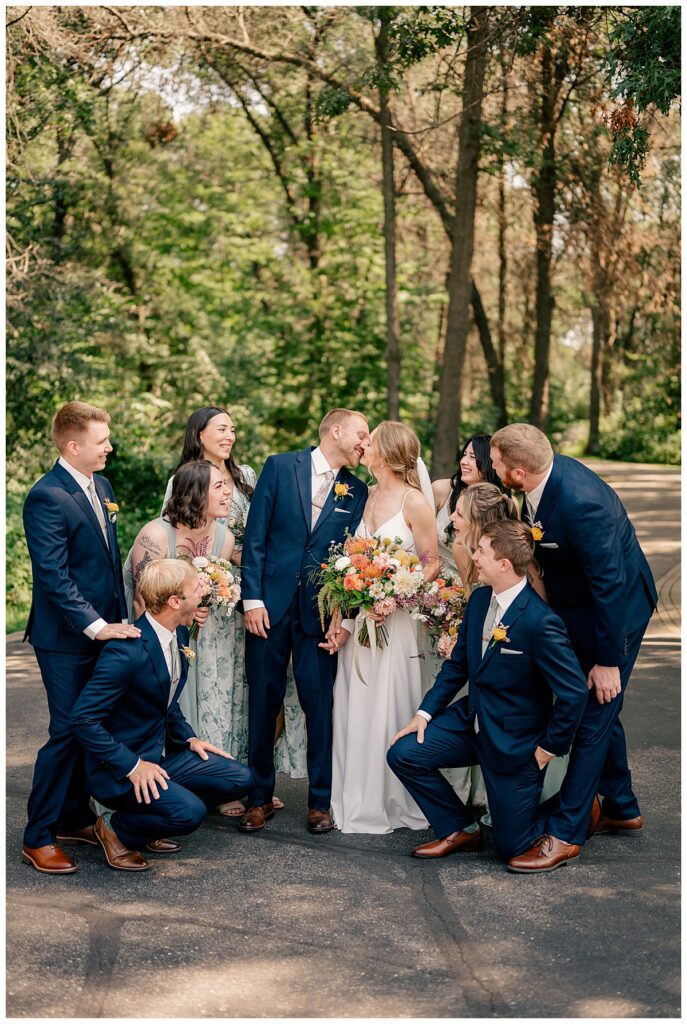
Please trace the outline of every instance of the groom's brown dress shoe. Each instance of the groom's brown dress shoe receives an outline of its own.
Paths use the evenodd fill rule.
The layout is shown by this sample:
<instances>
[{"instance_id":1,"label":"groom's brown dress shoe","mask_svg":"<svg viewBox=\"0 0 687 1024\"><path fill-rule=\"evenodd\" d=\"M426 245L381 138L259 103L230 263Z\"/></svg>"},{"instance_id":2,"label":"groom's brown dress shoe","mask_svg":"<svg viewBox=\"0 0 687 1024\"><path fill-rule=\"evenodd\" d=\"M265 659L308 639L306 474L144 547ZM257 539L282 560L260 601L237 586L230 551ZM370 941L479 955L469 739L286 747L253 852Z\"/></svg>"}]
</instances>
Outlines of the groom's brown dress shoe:
<instances>
[{"instance_id":1,"label":"groom's brown dress shoe","mask_svg":"<svg viewBox=\"0 0 687 1024\"><path fill-rule=\"evenodd\" d=\"M79 843L95 847L99 845L95 832L94 825L89 825L77 831L69 832L56 835L56 840L61 843L65 842L72 843Z\"/></svg>"},{"instance_id":2,"label":"groom's brown dress shoe","mask_svg":"<svg viewBox=\"0 0 687 1024\"><path fill-rule=\"evenodd\" d=\"M146 860L136 851L130 850L123 845L114 831L106 826L103 818L101 815L97 820L94 827L97 838L104 851L108 865L116 870L135 871L144 871L150 867L150 863Z\"/></svg>"},{"instance_id":3,"label":"groom's brown dress shoe","mask_svg":"<svg viewBox=\"0 0 687 1024\"><path fill-rule=\"evenodd\" d=\"M443 857L460 852L471 852L476 850L482 845L482 831L478 829L474 832L469 833L462 831L455 832L444 838L421 845L411 851L411 856L423 859L431 859Z\"/></svg>"},{"instance_id":4,"label":"groom's brown dress shoe","mask_svg":"<svg viewBox=\"0 0 687 1024\"><path fill-rule=\"evenodd\" d=\"M271 801L263 805L259 805L248 808L245 815L238 825L239 830L245 832L253 832L262 829L265 825L266 821L270 820L274 815L274 807Z\"/></svg>"},{"instance_id":5,"label":"groom's brown dress shoe","mask_svg":"<svg viewBox=\"0 0 687 1024\"><path fill-rule=\"evenodd\" d=\"M146 845L145 850L158 854L177 853L181 848L181 843L170 838L165 837L158 839L152 841Z\"/></svg>"},{"instance_id":6,"label":"groom's brown dress shoe","mask_svg":"<svg viewBox=\"0 0 687 1024\"><path fill-rule=\"evenodd\" d=\"M530 874L552 871L563 866L569 861L579 857L581 848L575 844L567 844L550 835L546 834L538 839L530 849L508 861L507 867L509 871Z\"/></svg>"},{"instance_id":7,"label":"groom's brown dress shoe","mask_svg":"<svg viewBox=\"0 0 687 1024\"><path fill-rule=\"evenodd\" d=\"M321 834L331 832L336 827L333 819L329 811L315 810L310 809L308 814L307 825L308 831L313 834Z\"/></svg>"},{"instance_id":8,"label":"groom's brown dress shoe","mask_svg":"<svg viewBox=\"0 0 687 1024\"><path fill-rule=\"evenodd\" d=\"M630 819L615 819L605 815L602 808L594 830L594 834L614 834L631 837L638 837L643 831L643 819L641 815Z\"/></svg>"},{"instance_id":9,"label":"groom's brown dress shoe","mask_svg":"<svg viewBox=\"0 0 687 1024\"><path fill-rule=\"evenodd\" d=\"M594 834L597 829L598 824L601 817L601 804L597 794L596 796L595 794L590 817L587 833L587 840Z\"/></svg>"},{"instance_id":10,"label":"groom's brown dress shoe","mask_svg":"<svg viewBox=\"0 0 687 1024\"><path fill-rule=\"evenodd\" d=\"M38 872L53 874L68 874L76 872L78 868L77 864L62 850L57 846L51 844L38 848L29 848L22 845L22 860L35 868Z\"/></svg>"}]
</instances>

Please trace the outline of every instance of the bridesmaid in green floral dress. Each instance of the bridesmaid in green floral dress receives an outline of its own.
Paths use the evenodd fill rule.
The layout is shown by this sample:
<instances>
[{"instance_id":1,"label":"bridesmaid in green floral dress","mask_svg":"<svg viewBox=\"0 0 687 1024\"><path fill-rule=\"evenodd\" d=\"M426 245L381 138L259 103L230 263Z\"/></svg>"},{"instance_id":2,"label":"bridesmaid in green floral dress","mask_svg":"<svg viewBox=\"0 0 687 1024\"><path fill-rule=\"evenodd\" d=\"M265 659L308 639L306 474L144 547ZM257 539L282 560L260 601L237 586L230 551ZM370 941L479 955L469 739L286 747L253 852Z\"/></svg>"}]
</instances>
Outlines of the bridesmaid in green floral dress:
<instances>
[{"instance_id":1,"label":"bridesmaid in green floral dress","mask_svg":"<svg viewBox=\"0 0 687 1024\"><path fill-rule=\"evenodd\" d=\"M245 633L242 615L235 614L218 629L213 617L201 631L195 688L190 677L179 700L182 710L200 737L218 745L239 760L248 761L248 694L244 666ZM230 490L230 508L226 518L217 520L234 532L236 543L232 557L235 578L240 582L240 564L243 532L256 479L255 471L249 465L237 465L232 454L236 433L230 414L221 407L204 407L193 413L186 426L182 453L176 471L189 460L206 459L220 470ZM275 769L300 779L307 775L305 719L298 701L292 672L289 667L283 717L278 723L275 756ZM229 816L238 816L245 810L239 802L222 805L221 812ZM163 509L171 494L173 476L168 483L163 504Z\"/></svg>"}]
</instances>

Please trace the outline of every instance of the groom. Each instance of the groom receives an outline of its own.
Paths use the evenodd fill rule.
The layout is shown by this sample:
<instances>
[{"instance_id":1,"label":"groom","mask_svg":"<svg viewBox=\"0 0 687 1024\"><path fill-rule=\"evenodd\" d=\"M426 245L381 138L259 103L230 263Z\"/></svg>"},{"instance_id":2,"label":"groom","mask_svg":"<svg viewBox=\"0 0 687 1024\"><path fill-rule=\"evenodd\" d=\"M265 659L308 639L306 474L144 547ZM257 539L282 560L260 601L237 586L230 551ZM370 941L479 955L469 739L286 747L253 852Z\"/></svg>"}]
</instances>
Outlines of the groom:
<instances>
[{"instance_id":1,"label":"groom","mask_svg":"<svg viewBox=\"0 0 687 1024\"><path fill-rule=\"evenodd\" d=\"M358 466L362 449L369 436L366 418L359 412L338 408L327 413L319 426L320 446L268 457L258 481L252 499L246 526L242 559L242 593L246 630L246 668L249 690L249 762L254 778L247 813L239 825L240 831L253 832L261 829L274 813L272 800L275 778L273 751L276 720L285 695L287 666L291 658L298 695L306 719L308 778L308 830L316 835L335 828L330 812L332 765L332 708L336 660L318 646L324 639L317 607L317 591L311 576L327 558L330 544L343 542L347 530L352 534L361 519L368 488L345 468Z\"/></svg>"}]
</instances>

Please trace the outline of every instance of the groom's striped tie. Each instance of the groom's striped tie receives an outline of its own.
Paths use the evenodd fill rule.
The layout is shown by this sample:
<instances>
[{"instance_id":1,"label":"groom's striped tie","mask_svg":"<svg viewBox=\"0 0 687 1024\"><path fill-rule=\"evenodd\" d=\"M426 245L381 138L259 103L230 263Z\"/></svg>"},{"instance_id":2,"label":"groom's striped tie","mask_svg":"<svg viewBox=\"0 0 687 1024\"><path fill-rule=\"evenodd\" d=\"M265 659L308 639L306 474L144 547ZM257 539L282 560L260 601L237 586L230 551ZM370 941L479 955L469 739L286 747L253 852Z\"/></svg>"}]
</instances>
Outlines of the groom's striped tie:
<instances>
[{"instance_id":1,"label":"groom's striped tie","mask_svg":"<svg viewBox=\"0 0 687 1024\"><path fill-rule=\"evenodd\" d=\"M323 481L315 495L312 498L311 521L311 530L314 528L320 516L327 499L334 477L334 472L330 469L325 472Z\"/></svg>"}]
</instances>

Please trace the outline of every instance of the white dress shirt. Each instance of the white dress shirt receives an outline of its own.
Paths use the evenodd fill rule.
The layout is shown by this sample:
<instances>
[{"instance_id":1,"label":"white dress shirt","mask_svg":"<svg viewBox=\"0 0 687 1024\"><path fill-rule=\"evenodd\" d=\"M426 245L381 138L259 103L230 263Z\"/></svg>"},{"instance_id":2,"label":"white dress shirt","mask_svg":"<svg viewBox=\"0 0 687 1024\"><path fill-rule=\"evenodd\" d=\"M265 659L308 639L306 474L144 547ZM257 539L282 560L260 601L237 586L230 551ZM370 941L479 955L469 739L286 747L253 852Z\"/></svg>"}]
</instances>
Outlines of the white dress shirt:
<instances>
[{"instance_id":1,"label":"white dress shirt","mask_svg":"<svg viewBox=\"0 0 687 1024\"><path fill-rule=\"evenodd\" d=\"M58 464L71 475L85 493L90 505L92 505L91 498L88 488L93 478L85 475L79 471L62 457L59 457ZM90 639L94 639L100 631L107 623L103 618L98 618L82 631Z\"/></svg>"},{"instance_id":2,"label":"white dress shirt","mask_svg":"<svg viewBox=\"0 0 687 1024\"><path fill-rule=\"evenodd\" d=\"M333 475L329 490L333 486L335 478L337 474L329 464L320 447L318 446L311 452L311 498L317 494L324 481L327 472L331 472ZM248 599L243 602L244 612L264 607L264 602L259 599Z\"/></svg>"},{"instance_id":3,"label":"white dress shirt","mask_svg":"<svg viewBox=\"0 0 687 1024\"><path fill-rule=\"evenodd\" d=\"M535 522L537 510L543 494L544 490L552 472L553 466L553 461L547 471L542 481L531 491L525 495L528 504L530 508L533 522Z\"/></svg>"}]
</instances>

